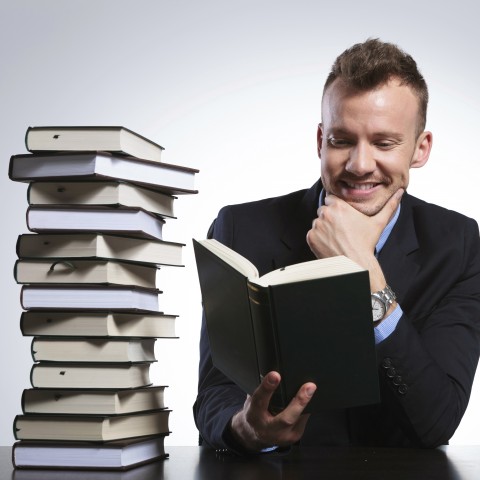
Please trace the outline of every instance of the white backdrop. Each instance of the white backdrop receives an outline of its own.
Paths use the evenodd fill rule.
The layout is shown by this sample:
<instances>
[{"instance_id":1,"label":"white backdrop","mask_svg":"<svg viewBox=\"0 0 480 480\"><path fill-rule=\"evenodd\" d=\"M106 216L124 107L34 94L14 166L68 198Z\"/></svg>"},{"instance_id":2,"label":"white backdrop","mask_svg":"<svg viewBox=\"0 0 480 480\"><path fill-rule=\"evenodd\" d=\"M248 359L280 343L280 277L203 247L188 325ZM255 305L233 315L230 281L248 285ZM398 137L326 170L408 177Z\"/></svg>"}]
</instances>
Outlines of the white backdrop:
<instances>
[{"instance_id":1,"label":"white backdrop","mask_svg":"<svg viewBox=\"0 0 480 480\"><path fill-rule=\"evenodd\" d=\"M312 185L320 173L315 144L316 125L320 118L320 98L323 81L336 55L352 44L373 36L397 43L415 57L430 86L431 102L427 127L434 132L434 146L429 165L413 172L409 192L480 220L480 207L477 199L479 164L478 134L480 69L478 61L478 2L458 0L452 5L406 0L402 2L337 0L329 3L319 0L151 0L41 0L0 0L0 148L4 174L0 175L2 225L1 248L1 287L2 303L0 363L2 391L2 412L0 418L0 445L13 443L12 421L19 412L21 391L29 385L31 339L20 336L20 288L13 279L16 236L27 232L25 218L27 185L9 181L7 171L10 155L25 152L24 135L28 125L123 125L165 146L164 161L200 168L197 183L200 194L177 200L177 220L168 221L164 230L166 239L185 242L185 268L161 270L159 276L165 312L181 314L177 326L179 340L157 340L156 353L159 360L152 368L154 382L168 384L167 401L172 408L170 445L194 445L198 439L191 412L196 392L199 332L201 307L190 238L202 238L221 205L272 196ZM477 378L470 406L451 443L479 443L480 383Z\"/></svg>"}]
</instances>

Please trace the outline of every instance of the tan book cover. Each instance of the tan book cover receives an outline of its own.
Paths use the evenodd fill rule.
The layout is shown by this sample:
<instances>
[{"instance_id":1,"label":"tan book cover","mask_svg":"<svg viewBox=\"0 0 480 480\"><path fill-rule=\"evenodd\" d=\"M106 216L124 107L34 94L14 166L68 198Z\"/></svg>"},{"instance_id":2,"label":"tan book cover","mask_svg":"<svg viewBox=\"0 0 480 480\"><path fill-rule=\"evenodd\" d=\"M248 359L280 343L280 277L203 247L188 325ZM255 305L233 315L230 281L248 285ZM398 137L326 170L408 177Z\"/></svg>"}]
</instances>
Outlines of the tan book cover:
<instances>
[{"instance_id":1,"label":"tan book cover","mask_svg":"<svg viewBox=\"0 0 480 480\"><path fill-rule=\"evenodd\" d=\"M38 414L18 415L14 421L14 432L16 440L57 440L80 441L108 441L141 436L163 434L169 433L168 422L170 411L164 409L151 412L110 416L72 415L42 415Z\"/></svg>"},{"instance_id":2,"label":"tan book cover","mask_svg":"<svg viewBox=\"0 0 480 480\"><path fill-rule=\"evenodd\" d=\"M94 389L87 390L39 388L30 388L23 391L21 403L23 413L74 414L90 414L107 415L131 413L138 411L145 411L165 408L164 393L166 386L150 386L137 388L116 390L110 389Z\"/></svg>"},{"instance_id":3,"label":"tan book cover","mask_svg":"<svg viewBox=\"0 0 480 480\"><path fill-rule=\"evenodd\" d=\"M33 310L22 312L20 320L21 333L25 336L52 336L59 337L92 336L117 338L126 337L135 337L176 338L176 322L177 316L160 313L142 312L110 312L88 311L44 311Z\"/></svg>"},{"instance_id":4,"label":"tan book cover","mask_svg":"<svg viewBox=\"0 0 480 480\"><path fill-rule=\"evenodd\" d=\"M123 126L39 126L27 128L25 139L25 143L27 150L34 152L57 151L92 151L96 150L114 152L160 162L163 147L141 135Z\"/></svg>"}]
</instances>

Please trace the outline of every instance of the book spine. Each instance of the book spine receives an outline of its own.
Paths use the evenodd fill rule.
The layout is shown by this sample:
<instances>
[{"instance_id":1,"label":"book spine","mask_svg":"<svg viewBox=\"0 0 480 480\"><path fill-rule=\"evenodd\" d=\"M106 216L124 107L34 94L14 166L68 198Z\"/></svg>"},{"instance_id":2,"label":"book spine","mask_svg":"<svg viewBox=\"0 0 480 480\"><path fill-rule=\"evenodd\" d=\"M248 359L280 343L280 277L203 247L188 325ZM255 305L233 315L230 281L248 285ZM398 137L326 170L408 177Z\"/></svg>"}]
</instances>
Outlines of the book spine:
<instances>
[{"instance_id":1,"label":"book spine","mask_svg":"<svg viewBox=\"0 0 480 480\"><path fill-rule=\"evenodd\" d=\"M12 446L11 452L11 456L12 464L15 470L17 468L16 457L16 451L18 444L18 442L15 442ZM12 475L13 477L13 474Z\"/></svg>"},{"instance_id":2,"label":"book spine","mask_svg":"<svg viewBox=\"0 0 480 480\"><path fill-rule=\"evenodd\" d=\"M29 231L35 231L30 228L30 224L29 220L30 212L31 207L29 206L28 206L25 214L26 218L26 222L27 228Z\"/></svg>"},{"instance_id":3,"label":"book spine","mask_svg":"<svg viewBox=\"0 0 480 480\"><path fill-rule=\"evenodd\" d=\"M16 251L17 257L21 257L21 239L22 235L19 235L17 239L16 246Z\"/></svg>"},{"instance_id":4,"label":"book spine","mask_svg":"<svg viewBox=\"0 0 480 480\"><path fill-rule=\"evenodd\" d=\"M26 396L27 389L24 389L21 396L21 409L24 414L25 414Z\"/></svg>"},{"instance_id":5,"label":"book spine","mask_svg":"<svg viewBox=\"0 0 480 480\"><path fill-rule=\"evenodd\" d=\"M33 381L34 370L36 366L36 364L35 364L33 365L32 366L30 372L30 383L32 387L35 387L34 380Z\"/></svg>"},{"instance_id":6,"label":"book spine","mask_svg":"<svg viewBox=\"0 0 480 480\"><path fill-rule=\"evenodd\" d=\"M25 317L25 312L22 312L20 319L20 329L23 336L27 336L25 334L24 326L25 320L24 315Z\"/></svg>"},{"instance_id":7,"label":"book spine","mask_svg":"<svg viewBox=\"0 0 480 480\"><path fill-rule=\"evenodd\" d=\"M13 271L15 281L18 283L18 264L20 260L18 259L17 259L14 265L14 273Z\"/></svg>"},{"instance_id":8,"label":"book spine","mask_svg":"<svg viewBox=\"0 0 480 480\"><path fill-rule=\"evenodd\" d=\"M35 344L36 342L36 338L35 336L32 340L31 345L31 353L33 361L35 362L37 361L36 356Z\"/></svg>"},{"instance_id":9,"label":"book spine","mask_svg":"<svg viewBox=\"0 0 480 480\"><path fill-rule=\"evenodd\" d=\"M8 173L9 179L13 181L17 181L15 177L14 179L13 172L14 165L15 159L15 155L12 155L10 158Z\"/></svg>"},{"instance_id":10,"label":"book spine","mask_svg":"<svg viewBox=\"0 0 480 480\"><path fill-rule=\"evenodd\" d=\"M16 416L15 417L13 423L13 433L14 437L16 440L20 440L17 433L18 431L17 424L17 420L18 420L20 416L18 415Z\"/></svg>"},{"instance_id":11,"label":"book spine","mask_svg":"<svg viewBox=\"0 0 480 480\"><path fill-rule=\"evenodd\" d=\"M29 182L27 189L27 201L28 205L31 205L30 199L31 195L31 190L33 183L34 182Z\"/></svg>"},{"instance_id":12,"label":"book spine","mask_svg":"<svg viewBox=\"0 0 480 480\"><path fill-rule=\"evenodd\" d=\"M268 372L273 371L281 372L281 367L279 357L274 324L274 315L270 298L270 293L269 289L248 283L248 288L252 319L255 340L260 374L261 376L260 381ZM271 400L270 407L275 409L284 408L287 404L282 382L273 395Z\"/></svg>"},{"instance_id":13,"label":"book spine","mask_svg":"<svg viewBox=\"0 0 480 480\"><path fill-rule=\"evenodd\" d=\"M28 139L29 139L29 137L30 131L34 128L30 126L29 126L26 131L25 136L25 145L27 150L30 151Z\"/></svg>"},{"instance_id":14,"label":"book spine","mask_svg":"<svg viewBox=\"0 0 480 480\"><path fill-rule=\"evenodd\" d=\"M20 303L23 310L27 310L24 305L24 292L25 286L23 286L21 287L20 296Z\"/></svg>"}]
</instances>

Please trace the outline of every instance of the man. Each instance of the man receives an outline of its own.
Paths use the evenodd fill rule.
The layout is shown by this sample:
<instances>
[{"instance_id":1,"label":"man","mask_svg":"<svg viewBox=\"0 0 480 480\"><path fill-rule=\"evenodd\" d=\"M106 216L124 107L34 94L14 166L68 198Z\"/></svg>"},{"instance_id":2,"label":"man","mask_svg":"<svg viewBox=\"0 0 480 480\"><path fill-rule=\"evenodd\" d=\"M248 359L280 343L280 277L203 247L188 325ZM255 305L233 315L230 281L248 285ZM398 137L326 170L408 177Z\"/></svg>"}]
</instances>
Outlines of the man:
<instances>
[{"instance_id":1,"label":"man","mask_svg":"<svg viewBox=\"0 0 480 480\"><path fill-rule=\"evenodd\" d=\"M432 134L425 130L428 93L426 84L413 59L394 45L372 39L348 49L337 58L325 84L322 102L322 122L318 128L318 152L321 162L321 180L310 189L271 199L222 208L209 234L251 260L262 274L279 266L343 254L369 270L381 397L381 404L371 406L327 411L321 414L307 415L302 412L319 385L305 383L286 409L275 415L268 411L269 401L280 380L279 372L269 372L252 396L247 396L212 365L204 322L202 327L199 390L194 412L197 428L207 444L239 453L258 452L299 443L303 445L354 445L432 447L447 443L457 427L467 406L480 351L480 243L477 223L459 214L425 202L406 194L410 168L421 168L428 160L432 144Z\"/></svg>"}]
</instances>

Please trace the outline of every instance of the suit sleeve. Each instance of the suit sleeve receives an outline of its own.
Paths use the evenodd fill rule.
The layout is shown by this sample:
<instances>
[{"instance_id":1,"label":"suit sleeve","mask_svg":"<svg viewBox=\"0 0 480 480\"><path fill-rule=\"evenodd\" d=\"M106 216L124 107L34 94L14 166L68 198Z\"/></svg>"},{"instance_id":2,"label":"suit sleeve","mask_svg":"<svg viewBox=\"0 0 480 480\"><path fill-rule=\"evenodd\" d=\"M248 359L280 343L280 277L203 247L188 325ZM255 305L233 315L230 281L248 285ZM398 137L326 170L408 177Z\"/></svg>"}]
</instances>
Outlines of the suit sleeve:
<instances>
[{"instance_id":1,"label":"suit sleeve","mask_svg":"<svg viewBox=\"0 0 480 480\"><path fill-rule=\"evenodd\" d=\"M410 446L434 447L448 442L458 426L467 406L480 353L480 245L478 227L474 220L467 220L462 231L455 233L455 238L462 237L462 241L453 241L454 237L442 239L445 245L455 245L435 252L423 252L423 256L429 258L422 265L416 277L411 279L410 297L405 299L406 311L400 320L394 333L378 345L377 352L382 390L382 421L384 425L397 425L386 434L390 444ZM420 311L415 307L422 304Z\"/></svg>"},{"instance_id":2,"label":"suit sleeve","mask_svg":"<svg viewBox=\"0 0 480 480\"><path fill-rule=\"evenodd\" d=\"M226 434L226 428L234 414L241 409L246 397L245 393L217 369L213 366L204 315L203 314L200 341L199 381L197 398L193 408L194 418L202 440L212 447L219 449L232 447ZM219 213L217 218L209 229L208 238L214 238L230 247L233 247L233 224L228 207L224 207Z\"/></svg>"}]
</instances>

